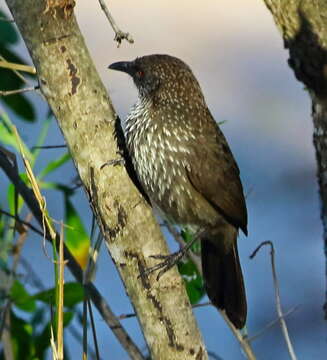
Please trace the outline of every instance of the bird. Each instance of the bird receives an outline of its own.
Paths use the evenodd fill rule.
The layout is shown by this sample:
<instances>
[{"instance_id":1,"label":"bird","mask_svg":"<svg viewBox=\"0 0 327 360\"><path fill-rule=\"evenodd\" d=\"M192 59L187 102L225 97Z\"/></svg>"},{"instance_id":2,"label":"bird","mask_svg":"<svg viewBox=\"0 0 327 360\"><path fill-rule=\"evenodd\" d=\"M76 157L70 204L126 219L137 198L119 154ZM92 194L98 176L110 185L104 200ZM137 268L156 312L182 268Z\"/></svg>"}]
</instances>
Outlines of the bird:
<instances>
[{"instance_id":1,"label":"bird","mask_svg":"<svg viewBox=\"0 0 327 360\"><path fill-rule=\"evenodd\" d=\"M138 92L138 101L133 105L125 122L126 145L140 184L153 205L157 207L164 216L175 224L190 229L198 235L201 246L202 269L206 292L213 305L226 312L228 318L237 329L243 328L246 322L247 312L247 303L244 282L237 247L237 239L240 228L247 236L247 209L239 169L225 137L207 106L201 87L189 66L178 58L163 54L154 54L138 57L132 61L120 61L109 65L109 69L120 71L131 75Z\"/></svg>"}]
</instances>

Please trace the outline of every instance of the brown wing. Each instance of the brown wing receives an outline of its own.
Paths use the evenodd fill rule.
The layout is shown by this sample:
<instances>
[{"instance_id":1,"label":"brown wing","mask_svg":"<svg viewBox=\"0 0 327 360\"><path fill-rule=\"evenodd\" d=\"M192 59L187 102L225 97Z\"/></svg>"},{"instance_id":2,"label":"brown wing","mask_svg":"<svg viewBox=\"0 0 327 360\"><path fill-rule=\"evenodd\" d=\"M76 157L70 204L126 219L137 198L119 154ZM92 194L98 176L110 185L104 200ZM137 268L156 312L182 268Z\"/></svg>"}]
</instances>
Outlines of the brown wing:
<instances>
[{"instance_id":1,"label":"brown wing","mask_svg":"<svg viewBox=\"0 0 327 360\"><path fill-rule=\"evenodd\" d=\"M193 159L190 165L186 170L190 181L195 189L220 213L224 216L226 220L236 227L241 229L247 236L247 212L243 190L239 175L239 169L224 136L208 110L207 115L204 119L199 120L199 125L197 137L192 150L195 160Z\"/></svg>"}]
</instances>

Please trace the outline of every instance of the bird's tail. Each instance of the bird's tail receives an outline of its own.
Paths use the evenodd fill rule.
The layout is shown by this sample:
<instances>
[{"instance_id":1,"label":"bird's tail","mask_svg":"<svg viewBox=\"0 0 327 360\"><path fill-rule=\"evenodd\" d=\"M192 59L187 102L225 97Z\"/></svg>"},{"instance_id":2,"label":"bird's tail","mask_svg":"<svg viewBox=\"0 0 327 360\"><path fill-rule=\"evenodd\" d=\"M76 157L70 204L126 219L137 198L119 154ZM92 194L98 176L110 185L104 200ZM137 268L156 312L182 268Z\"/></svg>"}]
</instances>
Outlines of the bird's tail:
<instances>
[{"instance_id":1,"label":"bird's tail","mask_svg":"<svg viewBox=\"0 0 327 360\"><path fill-rule=\"evenodd\" d=\"M237 329L243 328L246 322L247 310L247 304L242 272L237 249L236 233L232 246L224 247L219 244L219 240L223 241L223 239L217 239L213 240L206 238L201 241L202 251L202 265L207 294L212 303L218 308L225 311L229 319Z\"/></svg>"}]
</instances>

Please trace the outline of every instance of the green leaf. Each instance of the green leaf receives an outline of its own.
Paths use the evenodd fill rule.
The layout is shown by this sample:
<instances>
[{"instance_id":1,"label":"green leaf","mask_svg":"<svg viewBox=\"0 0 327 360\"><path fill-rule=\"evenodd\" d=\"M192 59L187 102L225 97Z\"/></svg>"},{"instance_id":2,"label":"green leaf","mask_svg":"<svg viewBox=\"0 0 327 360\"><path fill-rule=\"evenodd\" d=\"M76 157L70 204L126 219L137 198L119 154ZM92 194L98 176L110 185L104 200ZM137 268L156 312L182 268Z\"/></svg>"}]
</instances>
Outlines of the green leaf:
<instances>
[{"instance_id":1,"label":"green leaf","mask_svg":"<svg viewBox=\"0 0 327 360\"><path fill-rule=\"evenodd\" d=\"M39 155L41 151L41 149L36 147L39 147L43 145L48 133L52 118L52 116L48 116L46 120L44 122L35 145L36 148L35 149L31 151L34 156L34 161L36 160Z\"/></svg>"},{"instance_id":2,"label":"green leaf","mask_svg":"<svg viewBox=\"0 0 327 360\"><path fill-rule=\"evenodd\" d=\"M46 312L48 312L48 309L45 309L45 307L38 307L34 312L31 318L30 323L33 329L34 334L36 329L40 324L42 324L46 315Z\"/></svg>"},{"instance_id":3,"label":"green leaf","mask_svg":"<svg viewBox=\"0 0 327 360\"><path fill-rule=\"evenodd\" d=\"M33 330L30 324L24 320L16 316L12 310L11 313L11 338L13 346L14 354L14 358L21 360L28 360L32 359L35 353L34 349L34 345L32 335Z\"/></svg>"},{"instance_id":4,"label":"green leaf","mask_svg":"<svg viewBox=\"0 0 327 360\"><path fill-rule=\"evenodd\" d=\"M69 282L64 285L64 306L70 308L83 301L84 295L84 291L83 287L79 283L73 282ZM39 292L33 296L34 299L41 301L48 304L55 304L55 287L47 290Z\"/></svg>"},{"instance_id":5,"label":"green leaf","mask_svg":"<svg viewBox=\"0 0 327 360\"><path fill-rule=\"evenodd\" d=\"M66 245L71 252L82 268L86 267L88 256L90 244L90 239L78 214L68 197L65 197L65 224L69 226L65 230L65 241Z\"/></svg>"},{"instance_id":6,"label":"green leaf","mask_svg":"<svg viewBox=\"0 0 327 360\"><path fill-rule=\"evenodd\" d=\"M195 233L186 227L181 230L181 235L184 240L186 243L190 242L194 239ZM201 250L201 243L200 241L196 241L191 247L191 250L196 254L200 254Z\"/></svg>"},{"instance_id":7,"label":"green leaf","mask_svg":"<svg viewBox=\"0 0 327 360\"><path fill-rule=\"evenodd\" d=\"M34 300L32 296L27 292L22 284L17 280L15 280L12 286L10 291L10 295L11 299L15 305L16 306L23 311L32 312L36 309L36 305Z\"/></svg>"},{"instance_id":8,"label":"green leaf","mask_svg":"<svg viewBox=\"0 0 327 360\"><path fill-rule=\"evenodd\" d=\"M184 281L189 299L192 305L198 303L205 294L203 280L198 272L196 267L191 260L187 260L178 264L178 269Z\"/></svg>"},{"instance_id":9,"label":"green leaf","mask_svg":"<svg viewBox=\"0 0 327 360\"><path fill-rule=\"evenodd\" d=\"M51 326L50 322L48 322L40 333L39 335L35 336L35 350L36 348L35 354L38 360L39 359L45 359L45 353L49 346L50 346L51 330Z\"/></svg>"},{"instance_id":10,"label":"green leaf","mask_svg":"<svg viewBox=\"0 0 327 360\"><path fill-rule=\"evenodd\" d=\"M74 316L74 313L72 312L64 312L63 321L63 326L66 327L69 325L72 320Z\"/></svg>"},{"instance_id":11,"label":"green leaf","mask_svg":"<svg viewBox=\"0 0 327 360\"><path fill-rule=\"evenodd\" d=\"M38 359L44 359L45 357L45 352L50 345L51 330L51 324L52 323L48 322L38 336L35 337L35 343L36 355ZM65 327L69 325L74 316L74 312L64 312L63 322Z\"/></svg>"},{"instance_id":12,"label":"green leaf","mask_svg":"<svg viewBox=\"0 0 327 360\"><path fill-rule=\"evenodd\" d=\"M31 103L24 95L20 94L15 94L13 95L1 97L1 99L10 109L14 111L14 113L20 117L24 120L29 122L33 122L36 121L36 116L33 105ZM1 68L0 70L0 79L3 75Z\"/></svg>"},{"instance_id":13,"label":"green leaf","mask_svg":"<svg viewBox=\"0 0 327 360\"><path fill-rule=\"evenodd\" d=\"M0 21L0 32L1 36L0 39L0 43L5 44L13 44L17 43L18 39L18 35L14 25L12 23L4 21ZM5 18L9 20L9 19L0 9L0 16L1 18Z\"/></svg>"},{"instance_id":14,"label":"green leaf","mask_svg":"<svg viewBox=\"0 0 327 360\"><path fill-rule=\"evenodd\" d=\"M44 189L57 190L61 191L67 196L71 196L74 192L74 190L68 186L66 185L54 182L50 182L40 181L39 184L40 188Z\"/></svg>"},{"instance_id":15,"label":"green leaf","mask_svg":"<svg viewBox=\"0 0 327 360\"><path fill-rule=\"evenodd\" d=\"M46 167L38 174L38 179L42 180L45 176L59 168L61 166L69 160L72 158L68 152L66 153L65 153L58 158L48 163Z\"/></svg>"},{"instance_id":16,"label":"green leaf","mask_svg":"<svg viewBox=\"0 0 327 360\"><path fill-rule=\"evenodd\" d=\"M8 187L8 191L7 194L9 210L11 214L14 214L15 212L15 187L11 182ZM19 195L18 196L18 204L17 208L18 214L24 203L24 202L23 198ZM24 173L18 175L20 176L20 177L25 184L28 183L27 175Z\"/></svg>"}]
</instances>

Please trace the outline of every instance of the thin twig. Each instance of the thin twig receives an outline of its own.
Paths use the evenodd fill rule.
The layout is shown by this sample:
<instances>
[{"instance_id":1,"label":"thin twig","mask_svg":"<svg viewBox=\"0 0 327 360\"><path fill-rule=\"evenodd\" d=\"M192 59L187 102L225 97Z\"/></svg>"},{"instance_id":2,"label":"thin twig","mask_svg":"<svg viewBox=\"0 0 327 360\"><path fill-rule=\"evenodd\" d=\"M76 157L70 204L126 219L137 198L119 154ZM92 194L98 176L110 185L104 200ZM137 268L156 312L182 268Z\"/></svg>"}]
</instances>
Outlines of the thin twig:
<instances>
[{"instance_id":1,"label":"thin twig","mask_svg":"<svg viewBox=\"0 0 327 360\"><path fill-rule=\"evenodd\" d=\"M68 146L64 144L62 145L55 145L39 146L34 146L30 149L32 150L39 149L50 149L61 148L65 148Z\"/></svg>"},{"instance_id":2,"label":"thin twig","mask_svg":"<svg viewBox=\"0 0 327 360\"><path fill-rule=\"evenodd\" d=\"M35 227L29 223L23 220L17 215L16 216L7 212L4 210L0 209L0 213L1 213L16 220L17 222L26 226L30 229L36 233L41 236L43 236L43 232Z\"/></svg>"},{"instance_id":3,"label":"thin twig","mask_svg":"<svg viewBox=\"0 0 327 360\"><path fill-rule=\"evenodd\" d=\"M261 336L267 331L274 326L280 321L280 319L279 317L274 320L270 322L261 330L252 336L250 337L248 337L248 341L251 342L254 340L255 340ZM300 306L301 305L298 305L293 307L283 314L284 319L285 318L297 310Z\"/></svg>"},{"instance_id":4,"label":"thin twig","mask_svg":"<svg viewBox=\"0 0 327 360\"><path fill-rule=\"evenodd\" d=\"M115 33L115 37L114 40L117 41L117 46L119 47L123 39L127 40L130 44L134 43L134 41L132 37L129 33L126 33L121 30L120 29L116 23L114 19L106 5L104 1L105 0L99 0L100 5L110 23L112 28L113 29Z\"/></svg>"},{"instance_id":5,"label":"thin twig","mask_svg":"<svg viewBox=\"0 0 327 360\"><path fill-rule=\"evenodd\" d=\"M127 314L122 314L117 317L120 320L122 320L130 318L136 317L136 314L134 313L129 313ZM203 307L210 306L213 304L210 302L206 302L204 303L196 304L192 305L192 307L193 309Z\"/></svg>"},{"instance_id":6,"label":"thin twig","mask_svg":"<svg viewBox=\"0 0 327 360\"><path fill-rule=\"evenodd\" d=\"M79 328L76 327L72 324L70 324L67 330L68 330L75 339L77 341L81 344L82 344L82 337L80 333L79 332ZM96 355L95 352L91 346L88 346L88 352L90 356L91 359L96 359Z\"/></svg>"},{"instance_id":7,"label":"thin twig","mask_svg":"<svg viewBox=\"0 0 327 360\"><path fill-rule=\"evenodd\" d=\"M83 315L82 319L83 331L83 351L82 358L83 360L87 360L87 355L88 345L87 347L88 341L88 336L87 317L88 314L87 309L87 293L85 290L84 294L83 305Z\"/></svg>"},{"instance_id":8,"label":"thin twig","mask_svg":"<svg viewBox=\"0 0 327 360\"><path fill-rule=\"evenodd\" d=\"M275 294L276 306L278 317L286 343L289 354L292 360L297 360L289 335L284 315L282 311L280 293L279 284L276 272L275 263L275 252L273 244L271 241L264 241L256 248L250 256L250 259L253 259L261 248L266 245L270 246L271 252L270 250L273 281L275 290Z\"/></svg>"},{"instance_id":9,"label":"thin twig","mask_svg":"<svg viewBox=\"0 0 327 360\"><path fill-rule=\"evenodd\" d=\"M33 86L35 87L31 87L19 89L14 90L2 91L0 89L0 96L8 96L23 93L33 91L35 91L39 89L39 86Z\"/></svg>"},{"instance_id":10,"label":"thin twig","mask_svg":"<svg viewBox=\"0 0 327 360\"><path fill-rule=\"evenodd\" d=\"M31 85L33 84L28 80L21 74L16 70L13 70L12 68L13 73L26 84ZM6 60L1 54L0 56L0 61L5 62L6 62Z\"/></svg>"},{"instance_id":11,"label":"thin twig","mask_svg":"<svg viewBox=\"0 0 327 360\"><path fill-rule=\"evenodd\" d=\"M256 360L256 358L251 347L251 345L246 336L243 336L240 330L237 329L229 319L225 312L226 311L223 311L219 310L220 313L229 327L240 344L242 349L247 357L248 360Z\"/></svg>"},{"instance_id":12,"label":"thin twig","mask_svg":"<svg viewBox=\"0 0 327 360\"><path fill-rule=\"evenodd\" d=\"M63 223L61 223L60 232L59 252L58 271L59 275L58 280L58 303L57 314L58 318L57 323L57 351L59 360L63 360L64 356L64 336L63 338L64 332L63 317L64 295L64 267L67 262L64 258L64 230Z\"/></svg>"},{"instance_id":13,"label":"thin twig","mask_svg":"<svg viewBox=\"0 0 327 360\"><path fill-rule=\"evenodd\" d=\"M9 69L14 70L26 72L32 74L36 74L36 70L35 67L27 65L14 63L6 61L1 59L0 62L0 67Z\"/></svg>"},{"instance_id":14,"label":"thin twig","mask_svg":"<svg viewBox=\"0 0 327 360\"><path fill-rule=\"evenodd\" d=\"M96 359L99 360L100 360L100 357L98 343L97 338L95 325L92 308L91 304L89 300L90 299L87 299L87 303L90 317L90 321L92 330L94 345L94 346L96 353Z\"/></svg>"}]
</instances>

